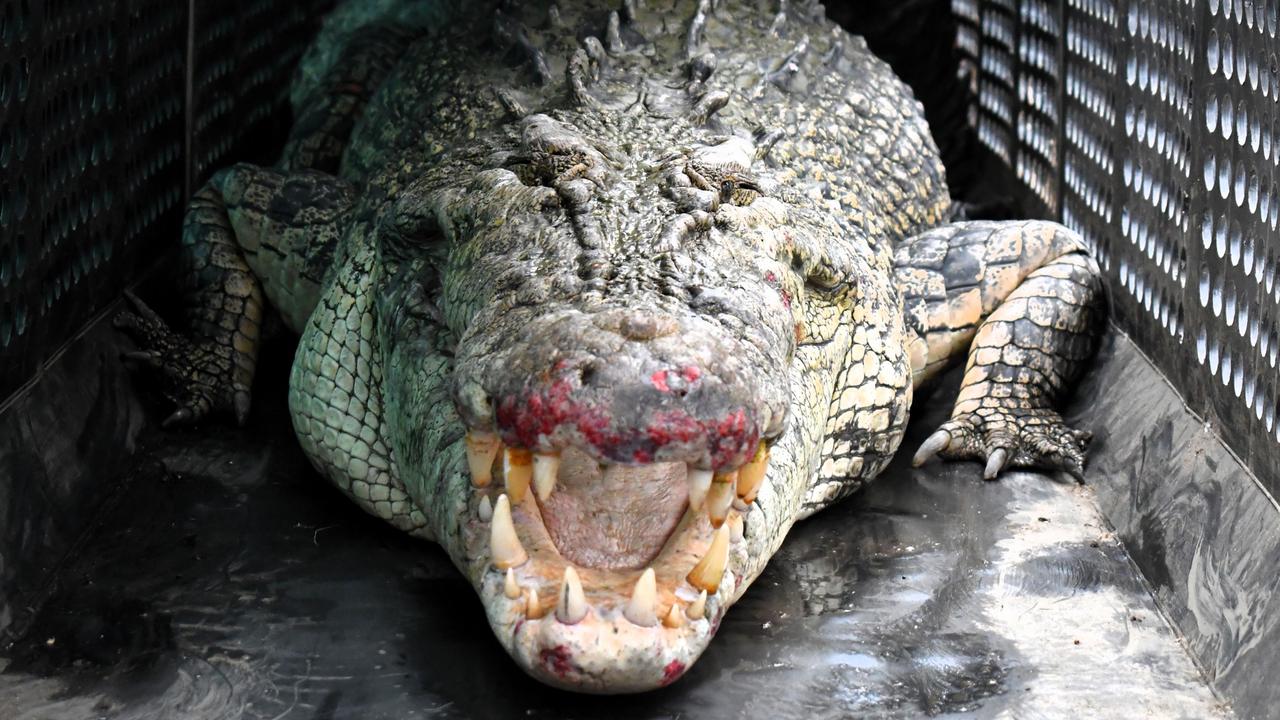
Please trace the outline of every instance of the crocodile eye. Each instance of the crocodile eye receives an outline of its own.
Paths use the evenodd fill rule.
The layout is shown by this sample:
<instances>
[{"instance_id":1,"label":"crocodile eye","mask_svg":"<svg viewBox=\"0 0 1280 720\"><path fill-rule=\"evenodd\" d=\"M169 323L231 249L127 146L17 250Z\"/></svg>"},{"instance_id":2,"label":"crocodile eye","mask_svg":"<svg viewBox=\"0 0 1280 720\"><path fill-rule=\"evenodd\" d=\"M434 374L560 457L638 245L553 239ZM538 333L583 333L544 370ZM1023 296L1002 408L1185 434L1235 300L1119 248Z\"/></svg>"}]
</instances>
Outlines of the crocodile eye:
<instances>
[{"instance_id":1,"label":"crocodile eye","mask_svg":"<svg viewBox=\"0 0 1280 720\"><path fill-rule=\"evenodd\" d=\"M750 205L763 194L758 185L749 179L739 176L734 179L726 179L721 186L721 194L722 202L744 207Z\"/></svg>"}]
</instances>

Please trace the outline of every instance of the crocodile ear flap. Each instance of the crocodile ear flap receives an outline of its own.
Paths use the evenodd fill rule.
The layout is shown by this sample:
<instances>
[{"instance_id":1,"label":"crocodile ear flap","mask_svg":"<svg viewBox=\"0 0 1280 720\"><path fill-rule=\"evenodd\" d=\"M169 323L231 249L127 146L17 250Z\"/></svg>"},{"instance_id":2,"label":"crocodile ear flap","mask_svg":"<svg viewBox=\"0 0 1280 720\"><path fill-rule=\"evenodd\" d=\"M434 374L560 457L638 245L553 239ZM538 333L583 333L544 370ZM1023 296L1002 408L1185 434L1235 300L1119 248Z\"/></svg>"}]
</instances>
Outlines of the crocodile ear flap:
<instances>
[{"instance_id":1,"label":"crocodile ear flap","mask_svg":"<svg viewBox=\"0 0 1280 720\"><path fill-rule=\"evenodd\" d=\"M444 234L438 222L436 209L438 205L431 196L416 192L411 187L385 210L377 222L375 233L379 257L387 271L380 299L384 304L381 329L392 334L405 333L410 326L416 327L412 334L419 337L436 336L447 326L434 296L440 291L440 277L434 256L446 249Z\"/></svg>"},{"instance_id":2,"label":"crocodile ear flap","mask_svg":"<svg viewBox=\"0 0 1280 720\"><path fill-rule=\"evenodd\" d=\"M433 196L418 192L410 188L385 210L378 220L376 233L379 254L384 261L396 263L408 262L437 252L441 249L444 237L438 218L437 210L439 205Z\"/></svg>"},{"instance_id":3,"label":"crocodile ear flap","mask_svg":"<svg viewBox=\"0 0 1280 720\"><path fill-rule=\"evenodd\" d=\"M789 245L792 266L804 277L806 286L819 295L831 296L856 292L858 279L867 269L843 242L817 243L808 232L799 231L792 233Z\"/></svg>"}]
</instances>

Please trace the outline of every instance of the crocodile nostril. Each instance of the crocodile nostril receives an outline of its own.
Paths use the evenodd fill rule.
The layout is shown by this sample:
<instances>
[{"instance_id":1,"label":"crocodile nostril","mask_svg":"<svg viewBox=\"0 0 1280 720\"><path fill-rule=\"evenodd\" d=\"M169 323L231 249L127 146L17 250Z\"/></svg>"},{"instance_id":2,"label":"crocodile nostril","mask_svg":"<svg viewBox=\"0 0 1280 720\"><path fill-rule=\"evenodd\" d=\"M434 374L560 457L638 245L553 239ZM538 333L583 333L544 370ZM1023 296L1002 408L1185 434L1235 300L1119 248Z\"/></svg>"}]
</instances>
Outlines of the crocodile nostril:
<instances>
[{"instance_id":1,"label":"crocodile nostril","mask_svg":"<svg viewBox=\"0 0 1280 720\"><path fill-rule=\"evenodd\" d=\"M632 313L623 317L619 325L619 334L630 340L637 341L645 341L679 332L679 324L671 318L663 316L656 316L645 313Z\"/></svg>"},{"instance_id":2,"label":"crocodile nostril","mask_svg":"<svg viewBox=\"0 0 1280 720\"><path fill-rule=\"evenodd\" d=\"M601 329L615 333L630 341L642 342L675 334L680 331L680 323L670 316L637 310L619 310L598 314L594 320L594 324Z\"/></svg>"},{"instance_id":3,"label":"crocodile nostril","mask_svg":"<svg viewBox=\"0 0 1280 720\"><path fill-rule=\"evenodd\" d=\"M643 341L654 338L658 331L658 321L653 317L648 315L637 314L624 317L619 326L619 334L631 340Z\"/></svg>"}]
</instances>

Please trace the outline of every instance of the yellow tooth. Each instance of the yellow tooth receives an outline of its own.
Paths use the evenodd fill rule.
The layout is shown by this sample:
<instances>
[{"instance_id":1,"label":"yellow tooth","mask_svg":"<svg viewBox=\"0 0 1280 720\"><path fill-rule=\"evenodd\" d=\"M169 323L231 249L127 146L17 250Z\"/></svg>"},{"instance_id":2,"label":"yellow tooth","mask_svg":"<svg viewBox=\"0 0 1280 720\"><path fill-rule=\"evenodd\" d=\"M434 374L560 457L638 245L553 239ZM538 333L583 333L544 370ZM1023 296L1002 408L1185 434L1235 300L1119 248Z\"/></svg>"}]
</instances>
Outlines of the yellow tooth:
<instances>
[{"instance_id":1,"label":"yellow tooth","mask_svg":"<svg viewBox=\"0 0 1280 720\"><path fill-rule=\"evenodd\" d=\"M636 583L630 600L624 611L624 616L633 624L644 627L651 627L657 624L656 605L657 596L655 571L651 568L647 568Z\"/></svg>"},{"instance_id":2,"label":"yellow tooth","mask_svg":"<svg viewBox=\"0 0 1280 720\"><path fill-rule=\"evenodd\" d=\"M571 625L581 621L586 616L588 608L581 582L575 569L571 566L566 566L556 608L556 617L562 623Z\"/></svg>"},{"instance_id":3,"label":"yellow tooth","mask_svg":"<svg viewBox=\"0 0 1280 720\"><path fill-rule=\"evenodd\" d=\"M729 546L729 527L722 525L715 533L711 544L706 554L702 559L690 572L687 577L688 582L695 587L713 594L717 592L725 571Z\"/></svg>"},{"instance_id":4,"label":"yellow tooth","mask_svg":"<svg viewBox=\"0 0 1280 720\"><path fill-rule=\"evenodd\" d=\"M467 459L473 485L477 487L485 487L490 484L492 477L492 465L498 451L501 446L501 442L495 434L477 431L467 433L465 440Z\"/></svg>"},{"instance_id":5,"label":"yellow tooth","mask_svg":"<svg viewBox=\"0 0 1280 720\"><path fill-rule=\"evenodd\" d=\"M526 595L526 615L528 619L534 620L542 618L546 613L540 602L536 588L530 587Z\"/></svg>"},{"instance_id":6,"label":"yellow tooth","mask_svg":"<svg viewBox=\"0 0 1280 720\"><path fill-rule=\"evenodd\" d=\"M731 540L735 542L739 542L743 540L745 527L744 526L744 519L740 513L735 513L729 517L727 521L730 531Z\"/></svg>"},{"instance_id":7,"label":"yellow tooth","mask_svg":"<svg viewBox=\"0 0 1280 720\"><path fill-rule=\"evenodd\" d=\"M522 564L527 561L528 557L518 538L511 515L510 504L507 495L503 494L498 497L493 513L490 531L490 550L493 565L500 570L505 570Z\"/></svg>"},{"instance_id":8,"label":"yellow tooth","mask_svg":"<svg viewBox=\"0 0 1280 720\"><path fill-rule=\"evenodd\" d=\"M706 497L712 482L712 471L689 468L687 472L689 505L694 511L700 510Z\"/></svg>"},{"instance_id":9,"label":"yellow tooth","mask_svg":"<svg viewBox=\"0 0 1280 720\"><path fill-rule=\"evenodd\" d=\"M513 600L520 596L521 592L518 584L515 578L513 569L507 568L504 584L504 593L507 598Z\"/></svg>"},{"instance_id":10,"label":"yellow tooth","mask_svg":"<svg viewBox=\"0 0 1280 720\"><path fill-rule=\"evenodd\" d=\"M719 528L724 522L734 498L734 486L737 479L737 471L729 473L716 474L708 493L706 502L708 515L714 527Z\"/></svg>"},{"instance_id":11,"label":"yellow tooth","mask_svg":"<svg viewBox=\"0 0 1280 720\"><path fill-rule=\"evenodd\" d=\"M702 619L705 614L707 592L704 588L696 600L688 606L685 613L688 618L694 621Z\"/></svg>"},{"instance_id":12,"label":"yellow tooth","mask_svg":"<svg viewBox=\"0 0 1280 720\"><path fill-rule=\"evenodd\" d=\"M761 442L753 459L740 468L736 491L738 497L748 504L753 503L763 482L767 469L769 457L769 452L765 443Z\"/></svg>"},{"instance_id":13,"label":"yellow tooth","mask_svg":"<svg viewBox=\"0 0 1280 720\"><path fill-rule=\"evenodd\" d=\"M684 614L679 611L679 603L674 601L663 621L664 626L671 628L677 628L683 625L685 620Z\"/></svg>"},{"instance_id":14,"label":"yellow tooth","mask_svg":"<svg viewBox=\"0 0 1280 720\"><path fill-rule=\"evenodd\" d=\"M478 510L478 515L481 521L488 522L492 519L493 513L493 507L491 502L489 496L485 495L480 499Z\"/></svg>"},{"instance_id":15,"label":"yellow tooth","mask_svg":"<svg viewBox=\"0 0 1280 720\"><path fill-rule=\"evenodd\" d=\"M535 454L533 458L533 482L538 499L544 501L548 500L555 487L561 458L557 455L543 454Z\"/></svg>"},{"instance_id":16,"label":"yellow tooth","mask_svg":"<svg viewBox=\"0 0 1280 720\"><path fill-rule=\"evenodd\" d=\"M506 489L511 501L518 504L523 501L530 484L532 473L532 453L526 449L507 448L504 455L504 472Z\"/></svg>"}]
</instances>

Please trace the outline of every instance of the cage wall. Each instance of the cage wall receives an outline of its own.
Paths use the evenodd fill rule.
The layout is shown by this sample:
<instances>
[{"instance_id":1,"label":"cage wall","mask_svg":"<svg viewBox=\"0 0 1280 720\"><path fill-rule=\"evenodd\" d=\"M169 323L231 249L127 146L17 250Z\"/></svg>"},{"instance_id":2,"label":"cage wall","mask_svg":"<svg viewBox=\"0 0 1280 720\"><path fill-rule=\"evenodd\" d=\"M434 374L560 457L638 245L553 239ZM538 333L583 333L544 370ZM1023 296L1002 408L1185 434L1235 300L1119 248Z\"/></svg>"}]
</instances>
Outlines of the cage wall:
<instances>
[{"instance_id":1,"label":"cage wall","mask_svg":"<svg viewBox=\"0 0 1280 720\"><path fill-rule=\"evenodd\" d=\"M1096 254L1108 282L1115 321L1165 373L1193 410L1214 425L1273 495L1280 489L1280 428L1277 424L1280 290L1275 281L1280 248L1276 235L1280 203L1280 69L1276 0L952 0L963 72L975 99L969 116L980 142L1013 170L1030 205L1080 231Z\"/></svg>"},{"instance_id":2,"label":"cage wall","mask_svg":"<svg viewBox=\"0 0 1280 720\"><path fill-rule=\"evenodd\" d=\"M0 0L0 401L33 377L60 347L173 244L190 186L272 130L286 104L288 77L329 0L188 0Z\"/></svg>"}]
</instances>

